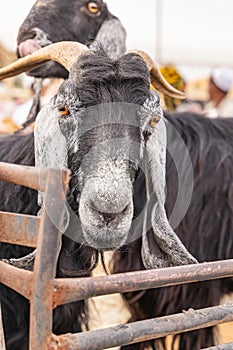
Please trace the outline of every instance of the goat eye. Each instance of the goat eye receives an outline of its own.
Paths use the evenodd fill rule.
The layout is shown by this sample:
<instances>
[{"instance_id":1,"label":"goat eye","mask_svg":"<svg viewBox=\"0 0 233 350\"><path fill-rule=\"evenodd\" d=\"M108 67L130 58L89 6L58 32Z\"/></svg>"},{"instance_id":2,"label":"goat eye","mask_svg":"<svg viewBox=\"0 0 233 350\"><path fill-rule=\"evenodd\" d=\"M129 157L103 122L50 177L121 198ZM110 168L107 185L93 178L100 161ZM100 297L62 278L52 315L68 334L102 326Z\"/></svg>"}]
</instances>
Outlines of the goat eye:
<instances>
[{"instance_id":1,"label":"goat eye","mask_svg":"<svg viewBox=\"0 0 233 350\"><path fill-rule=\"evenodd\" d=\"M160 116L158 115L154 115L156 116L152 116L150 120L150 124L152 127L156 127L156 126L158 123L160 119Z\"/></svg>"},{"instance_id":2,"label":"goat eye","mask_svg":"<svg viewBox=\"0 0 233 350\"><path fill-rule=\"evenodd\" d=\"M87 7L89 12L94 14L98 13L100 9L99 8L98 4L95 2L89 2Z\"/></svg>"},{"instance_id":3,"label":"goat eye","mask_svg":"<svg viewBox=\"0 0 233 350\"><path fill-rule=\"evenodd\" d=\"M71 114L70 113L69 109L66 107L64 106L59 108L59 113L64 116Z\"/></svg>"}]
</instances>

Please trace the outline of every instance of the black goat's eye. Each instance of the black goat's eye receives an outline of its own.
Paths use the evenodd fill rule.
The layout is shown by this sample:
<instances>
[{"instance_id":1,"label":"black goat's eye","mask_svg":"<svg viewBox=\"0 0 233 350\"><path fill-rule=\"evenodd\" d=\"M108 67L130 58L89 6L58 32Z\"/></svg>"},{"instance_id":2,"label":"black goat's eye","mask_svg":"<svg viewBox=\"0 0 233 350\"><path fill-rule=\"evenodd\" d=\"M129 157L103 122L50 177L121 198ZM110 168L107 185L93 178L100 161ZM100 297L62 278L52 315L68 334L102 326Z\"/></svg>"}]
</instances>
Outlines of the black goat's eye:
<instances>
[{"instance_id":1,"label":"black goat's eye","mask_svg":"<svg viewBox=\"0 0 233 350\"><path fill-rule=\"evenodd\" d=\"M70 113L69 109L65 106L61 106L63 107L59 107L59 109L58 109L60 114L64 116L71 114Z\"/></svg>"},{"instance_id":2,"label":"black goat's eye","mask_svg":"<svg viewBox=\"0 0 233 350\"><path fill-rule=\"evenodd\" d=\"M160 116L158 115L154 115L156 116L152 116L150 120L150 124L152 127L156 127L156 126L158 123L160 119Z\"/></svg>"},{"instance_id":3,"label":"black goat's eye","mask_svg":"<svg viewBox=\"0 0 233 350\"><path fill-rule=\"evenodd\" d=\"M87 6L89 12L93 14L97 14L98 13L100 9L97 3L95 2L89 2Z\"/></svg>"}]
</instances>

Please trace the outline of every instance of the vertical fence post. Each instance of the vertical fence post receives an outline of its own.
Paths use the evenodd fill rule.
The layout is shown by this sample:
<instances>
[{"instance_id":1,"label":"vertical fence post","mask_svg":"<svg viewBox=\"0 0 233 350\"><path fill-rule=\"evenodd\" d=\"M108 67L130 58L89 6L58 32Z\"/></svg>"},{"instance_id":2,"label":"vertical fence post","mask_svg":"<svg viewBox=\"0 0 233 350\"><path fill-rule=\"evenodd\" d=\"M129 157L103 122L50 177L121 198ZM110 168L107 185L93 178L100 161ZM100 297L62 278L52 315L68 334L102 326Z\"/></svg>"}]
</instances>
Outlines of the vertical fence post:
<instances>
[{"instance_id":1,"label":"vertical fence post","mask_svg":"<svg viewBox=\"0 0 233 350\"><path fill-rule=\"evenodd\" d=\"M48 342L52 332L53 294L54 279L56 272L56 267L61 241L61 233L60 229L63 221L65 206L66 192L69 178L68 171L49 170L42 212L37 248L34 270L34 279L30 311L30 350L46 350L48 347Z\"/></svg>"}]
</instances>

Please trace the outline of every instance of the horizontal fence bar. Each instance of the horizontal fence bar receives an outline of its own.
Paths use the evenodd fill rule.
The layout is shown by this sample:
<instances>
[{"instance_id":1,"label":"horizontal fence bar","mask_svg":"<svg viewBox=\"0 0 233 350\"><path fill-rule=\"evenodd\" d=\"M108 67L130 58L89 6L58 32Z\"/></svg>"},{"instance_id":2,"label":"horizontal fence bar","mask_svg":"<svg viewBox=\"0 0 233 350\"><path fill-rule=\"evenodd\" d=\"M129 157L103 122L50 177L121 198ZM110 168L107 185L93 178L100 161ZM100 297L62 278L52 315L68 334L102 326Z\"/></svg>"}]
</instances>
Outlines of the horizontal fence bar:
<instances>
[{"instance_id":1,"label":"horizontal fence bar","mask_svg":"<svg viewBox=\"0 0 233 350\"><path fill-rule=\"evenodd\" d=\"M70 174L70 170L66 169L58 169L42 168L38 168L33 166L29 166L13 164L2 162L0 162L0 181L3 181L12 183L27 187L32 189L37 190L44 192L45 190L47 178L49 173L52 174L52 173L60 175L59 179L59 183L63 183L63 181L67 181L66 178Z\"/></svg>"},{"instance_id":2,"label":"horizontal fence bar","mask_svg":"<svg viewBox=\"0 0 233 350\"><path fill-rule=\"evenodd\" d=\"M42 169L31 166L28 166L12 164L8 163L0 162L0 181L3 181L12 183L28 187L35 190L39 190L44 192L47 177L48 169Z\"/></svg>"},{"instance_id":3,"label":"horizontal fence bar","mask_svg":"<svg viewBox=\"0 0 233 350\"><path fill-rule=\"evenodd\" d=\"M108 294L130 292L140 290L163 287L173 285L188 283L203 281L213 279L229 277L233 276L233 259L211 262L191 265L171 267L152 270L140 271L124 273L106 276L65 279L55 279L54 284L54 305L59 305L96 296L104 295Z\"/></svg>"},{"instance_id":4,"label":"horizontal fence bar","mask_svg":"<svg viewBox=\"0 0 233 350\"><path fill-rule=\"evenodd\" d=\"M30 299L31 295L32 285L32 272L22 269L17 268L2 261L0 261L0 282L16 291L28 299Z\"/></svg>"},{"instance_id":5,"label":"horizontal fence bar","mask_svg":"<svg viewBox=\"0 0 233 350\"><path fill-rule=\"evenodd\" d=\"M48 350L100 350L110 348L116 346L121 346L159 338L167 336L217 325L218 324L233 321L233 303L197 310L190 309L179 314L156 318L112 327L83 333L60 335L62 336L52 336Z\"/></svg>"},{"instance_id":6,"label":"horizontal fence bar","mask_svg":"<svg viewBox=\"0 0 233 350\"><path fill-rule=\"evenodd\" d=\"M229 344L224 344L208 348L202 349L203 350L233 350L233 343L227 343Z\"/></svg>"},{"instance_id":7,"label":"horizontal fence bar","mask_svg":"<svg viewBox=\"0 0 233 350\"><path fill-rule=\"evenodd\" d=\"M40 217L19 214L2 212L0 210L0 241L9 243L14 244L22 245L30 247L36 247L39 228Z\"/></svg>"}]
</instances>

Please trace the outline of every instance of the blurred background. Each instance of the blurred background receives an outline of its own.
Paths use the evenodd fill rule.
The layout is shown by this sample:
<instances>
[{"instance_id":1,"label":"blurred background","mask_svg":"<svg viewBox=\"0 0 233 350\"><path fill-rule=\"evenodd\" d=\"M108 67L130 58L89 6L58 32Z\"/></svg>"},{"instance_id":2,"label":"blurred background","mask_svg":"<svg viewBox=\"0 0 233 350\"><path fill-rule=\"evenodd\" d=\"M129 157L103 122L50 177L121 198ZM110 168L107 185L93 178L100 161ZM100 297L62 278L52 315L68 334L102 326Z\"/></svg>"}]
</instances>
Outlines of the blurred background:
<instances>
[{"instance_id":1,"label":"blurred background","mask_svg":"<svg viewBox=\"0 0 233 350\"><path fill-rule=\"evenodd\" d=\"M133 0L105 0L112 13L120 18L127 32L127 47L145 50L162 66L172 64L185 80L187 93L189 98L207 100L207 79L213 67L222 65L233 69L233 47L232 43L233 25L232 17L233 9L233 0L227 0L188 0ZM6 65L15 58L14 54L16 46L17 32L19 27L28 13L35 0L9 0L1 4L0 39L0 66ZM28 87L31 81L28 77L23 79L23 86ZM22 92L23 96L12 96L20 101L27 98ZM16 81L16 86L22 84L22 79L20 76ZM11 94L16 95L19 93L14 92L10 86ZM7 114L11 112L11 106L6 110ZM1 99L5 97L0 90Z\"/></svg>"},{"instance_id":2,"label":"blurred background","mask_svg":"<svg viewBox=\"0 0 233 350\"><path fill-rule=\"evenodd\" d=\"M202 74L203 69L220 64L225 65L233 66L233 47L232 43L233 27L232 15L233 13L233 4L232 0L224 0L220 1L216 0L147 0L143 1L139 0L106 0L107 5L112 12L120 18L128 33L127 43L129 48L139 48L143 49L149 53L161 64L172 62L183 67L187 66L187 78ZM29 11L35 0L8 0L1 5L0 38L0 42L6 46L6 48L14 51L16 44L17 30ZM194 69L194 66L200 67L200 73L189 71Z\"/></svg>"}]
</instances>

